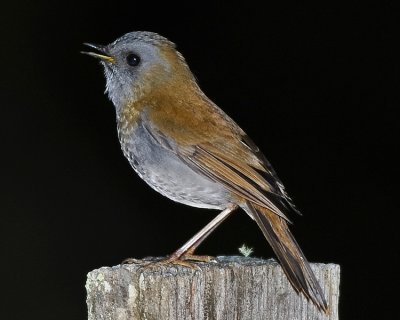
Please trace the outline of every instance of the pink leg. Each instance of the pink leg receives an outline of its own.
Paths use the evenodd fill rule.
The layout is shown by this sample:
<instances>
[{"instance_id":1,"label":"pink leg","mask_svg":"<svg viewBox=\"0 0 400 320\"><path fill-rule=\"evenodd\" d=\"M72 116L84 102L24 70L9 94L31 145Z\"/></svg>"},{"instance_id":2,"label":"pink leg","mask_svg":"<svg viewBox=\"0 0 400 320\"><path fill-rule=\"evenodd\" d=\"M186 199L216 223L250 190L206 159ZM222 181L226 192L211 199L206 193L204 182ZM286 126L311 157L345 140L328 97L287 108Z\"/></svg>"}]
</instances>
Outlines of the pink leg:
<instances>
[{"instance_id":1,"label":"pink leg","mask_svg":"<svg viewBox=\"0 0 400 320\"><path fill-rule=\"evenodd\" d=\"M217 228L234 210L239 207L236 205L232 205L225 209L216 217L188 241L181 247L172 254L168 259L176 260L180 259L186 255L190 259L197 247Z\"/></svg>"}]
</instances>

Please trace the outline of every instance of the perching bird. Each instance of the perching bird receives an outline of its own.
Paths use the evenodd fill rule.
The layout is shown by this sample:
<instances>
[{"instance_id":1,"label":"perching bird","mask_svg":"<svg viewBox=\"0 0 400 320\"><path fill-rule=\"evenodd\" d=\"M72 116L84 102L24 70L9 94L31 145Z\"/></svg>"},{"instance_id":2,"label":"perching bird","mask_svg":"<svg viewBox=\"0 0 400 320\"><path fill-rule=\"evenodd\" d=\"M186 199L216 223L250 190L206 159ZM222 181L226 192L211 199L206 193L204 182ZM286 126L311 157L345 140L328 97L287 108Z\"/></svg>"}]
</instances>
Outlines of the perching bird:
<instances>
[{"instance_id":1,"label":"perching bird","mask_svg":"<svg viewBox=\"0 0 400 320\"><path fill-rule=\"evenodd\" d=\"M165 261L169 263L184 263L185 258L191 258L195 249L233 210L240 207L257 223L276 254L291 284L297 292L301 292L321 310L327 312L328 306L323 293L304 255L288 228L288 215L297 211L275 171L259 149L238 125L207 97L200 89L184 58L175 48L174 43L156 33L148 32L130 32L106 46L87 44L98 52L83 52L100 59L105 71L107 93L116 108L118 134L123 152L133 168L144 181L161 194L175 201L194 207L223 210L218 216Z\"/></svg>"}]
</instances>

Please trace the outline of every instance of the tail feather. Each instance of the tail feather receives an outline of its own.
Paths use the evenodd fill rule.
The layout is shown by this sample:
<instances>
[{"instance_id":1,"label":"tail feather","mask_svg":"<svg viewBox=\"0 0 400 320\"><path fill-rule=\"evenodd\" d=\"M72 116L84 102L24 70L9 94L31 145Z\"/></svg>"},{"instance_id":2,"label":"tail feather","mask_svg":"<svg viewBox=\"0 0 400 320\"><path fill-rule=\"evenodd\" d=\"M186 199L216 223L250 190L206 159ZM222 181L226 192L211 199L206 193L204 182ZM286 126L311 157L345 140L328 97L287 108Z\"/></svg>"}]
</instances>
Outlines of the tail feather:
<instances>
[{"instance_id":1,"label":"tail feather","mask_svg":"<svg viewBox=\"0 0 400 320\"><path fill-rule=\"evenodd\" d=\"M294 288L298 293L301 292L317 306L318 308L326 313L328 312L328 305L326 301L322 290L309 264L296 241L292 235L287 225L286 221L271 211L247 201L247 207L262 231L264 235L272 247L280 262L287 277Z\"/></svg>"}]
</instances>

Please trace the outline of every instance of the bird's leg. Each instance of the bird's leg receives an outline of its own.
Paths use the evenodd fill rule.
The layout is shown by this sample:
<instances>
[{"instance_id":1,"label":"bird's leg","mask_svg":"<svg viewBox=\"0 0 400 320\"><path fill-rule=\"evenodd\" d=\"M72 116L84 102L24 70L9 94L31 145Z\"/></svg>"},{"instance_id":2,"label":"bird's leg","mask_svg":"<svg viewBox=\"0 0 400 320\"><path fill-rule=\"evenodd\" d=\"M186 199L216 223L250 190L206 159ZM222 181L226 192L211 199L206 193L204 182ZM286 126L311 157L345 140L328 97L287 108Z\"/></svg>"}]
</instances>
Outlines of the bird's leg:
<instances>
[{"instance_id":1,"label":"bird's leg","mask_svg":"<svg viewBox=\"0 0 400 320\"><path fill-rule=\"evenodd\" d=\"M152 266L156 266L160 264L171 264L180 265L192 268L196 268L197 267L187 260L198 261L210 261L212 257L206 256L195 256L194 252L199 245L239 206L235 205L237 204L229 206L221 212L210 222L203 228L181 247L165 259L156 261L152 261L146 262L144 266L141 261L134 259L127 259L122 262L125 263L139 263L143 265L143 267Z\"/></svg>"},{"instance_id":2,"label":"bird's leg","mask_svg":"<svg viewBox=\"0 0 400 320\"><path fill-rule=\"evenodd\" d=\"M238 207L237 205L231 205L225 209L216 217L210 222L188 241L181 247L169 256L168 258L171 262L176 261L182 262L185 260L199 261L208 262L212 259L210 256L198 256L194 255L194 252L201 243Z\"/></svg>"}]
</instances>

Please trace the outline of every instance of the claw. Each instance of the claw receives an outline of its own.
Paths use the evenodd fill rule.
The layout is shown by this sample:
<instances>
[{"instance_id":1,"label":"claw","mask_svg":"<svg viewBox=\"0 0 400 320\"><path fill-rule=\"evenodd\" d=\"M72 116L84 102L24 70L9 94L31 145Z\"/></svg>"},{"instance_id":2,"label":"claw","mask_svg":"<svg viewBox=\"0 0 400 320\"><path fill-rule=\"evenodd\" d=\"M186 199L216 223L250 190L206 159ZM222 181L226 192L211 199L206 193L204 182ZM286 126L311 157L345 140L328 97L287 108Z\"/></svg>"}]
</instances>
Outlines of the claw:
<instances>
[{"instance_id":1,"label":"claw","mask_svg":"<svg viewBox=\"0 0 400 320\"><path fill-rule=\"evenodd\" d=\"M162 258L160 259L159 257L158 259L153 257L148 257L141 259L131 258L127 258L122 261L121 264L133 264L142 265L146 265L150 263L155 262L162 260Z\"/></svg>"},{"instance_id":2,"label":"claw","mask_svg":"<svg viewBox=\"0 0 400 320\"><path fill-rule=\"evenodd\" d=\"M131 258L127 258L125 259L120 263L123 264L142 264L143 262L143 260L139 259Z\"/></svg>"}]
</instances>

